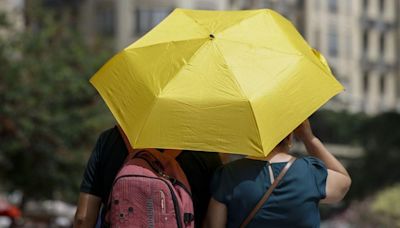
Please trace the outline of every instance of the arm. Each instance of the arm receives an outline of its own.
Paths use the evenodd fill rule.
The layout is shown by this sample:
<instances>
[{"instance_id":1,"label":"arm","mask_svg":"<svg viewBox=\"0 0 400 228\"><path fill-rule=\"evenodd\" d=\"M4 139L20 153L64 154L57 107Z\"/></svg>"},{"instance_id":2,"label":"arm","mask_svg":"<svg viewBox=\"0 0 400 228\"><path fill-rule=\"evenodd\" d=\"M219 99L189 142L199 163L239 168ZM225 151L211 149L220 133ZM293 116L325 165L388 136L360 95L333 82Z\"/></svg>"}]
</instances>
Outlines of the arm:
<instances>
[{"instance_id":1,"label":"arm","mask_svg":"<svg viewBox=\"0 0 400 228\"><path fill-rule=\"evenodd\" d=\"M211 198L205 220L203 223L203 228L222 228L226 227L227 215L227 209L225 205L225 204L219 202L213 198Z\"/></svg>"},{"instance_id":2,"label":"arm","mask_svg":"<svg viewBox=\"0 0 400 228\"><path fill-rule=\"evenodd\" d=\"M110 131L105 131L99 137L87 163L83 176L80 188L80 192L78 202L77 209L75 214L73 228L93 228L96 224L100 206L102 202L101 196L101 192L105 191L101 187L101 182L104 176L103 169L100 162L101 158L103 141L109 132Z\"/></svg>"},{"instance_id":3,"label":"arm","mask_svg":"<svg viewBox=\"0 0 400 228\"><path fill-rule=\"evenodd\" d=\"M76 228L90 228L95 227L101 203L101 198L98 197L90 194L81 192L79 196L78 205L76 213L74 219L74 223L73 227Z\"/></svg>"},{"instance_id":4,"label":"arm","mask_svg":"<svg viewBox=\"0 0 400 228\"><path fill-rule=\"evenodd\" d=\"M101 203L101 198L98 197L90 194L81 192L79 196L79 198L77 210L74 219L74 228L90 228L95 227Z\"/></svg>"},{"instance_id":5,"label":"arm","mask_svg":"<svg viewBox=\"0 0 400 228\"><path fill-rule=\"evenodd\" d=\"M318 138L314 136L311 129L310 124L308 120L305 120L294 132L295 136L303 142L306 148L308 153L313 156L318 158L324 162L328 170L328 174L326 184L326 197L320 203L334 203L338 202L343 199L350 187L351 183L351 179L348 173L341 163L330 153Z\"/></svg>"}]
</instances>

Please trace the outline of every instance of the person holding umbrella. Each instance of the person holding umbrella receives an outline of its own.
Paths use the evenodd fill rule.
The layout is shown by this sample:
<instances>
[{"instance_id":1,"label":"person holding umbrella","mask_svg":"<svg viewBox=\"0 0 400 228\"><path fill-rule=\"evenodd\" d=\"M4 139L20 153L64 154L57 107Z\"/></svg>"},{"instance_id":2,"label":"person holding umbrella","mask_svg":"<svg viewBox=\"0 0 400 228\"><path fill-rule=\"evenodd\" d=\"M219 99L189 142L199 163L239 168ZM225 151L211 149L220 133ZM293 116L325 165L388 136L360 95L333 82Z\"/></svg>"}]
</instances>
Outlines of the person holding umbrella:
<instances>
[{"instance_id":1,"label":"person holding umbrella","mask_svg":"<svg viewBox=\"0 0 400 228\"><path fill-rule=\"evenodd\" d=\"M118 53L105 64L90 80L104 100L124 133L133 149L156 148L209 152L216 152L246 155L252 158L289 158L285 152L273 157L277 152L274 148L280 141L284 144L291 139L283 139L313 113L330 99L344 89L332 74L326 61L320 53L310 47L289 21L274 11L267 9L235 11L218 11L175 9L171 14L144 36ZM324 169L324 163L312 158L308 162ZM180 163L191 167L190 161ZM293 169L299 164L300 160L293 163ZM224 178L213 178L222 182ZM218 184L214 184L214 190L218 189ZM327 163L328 170L331 164Z\"/></svg>"},{"instance_id":2,"label":"person holding umbrella","mask_svg":"<svg viewBox=\"0 0 400 228\"><path fill-rule=\"evenodd\" d=\"M241 159L226 165L215 173L212 185L212 198L210 202L206 221L204 227L210 228L229 227L319 227L320 220L318 207L318 203L337 203L346 195L351 183L351 179L347 171L342 165L313 134L308 120L306 120L292 133L279 143L267 157L249 157ZM293 135L303 142L310 156L295 159L289 152ZM279 180L279 173L288 172ZM289 170L284 169L291 165ZM277 187L273 184L277 181Z\"/></svg>"},{"instance_id":3,"label":"person holding umbrella","mask_svg":"<svg viewBox=\"0 0 400 228\"><path fill-rule=\"evenodd\" d=\"M81 228L104 227L105 223L105 211L114 180L124 161L128 155L129 150L124 141L124 135L119 131L117 125L103 132L99 137L89 159L82 179L77 209L74 222L74 227ZM211 153L188 151L177 151L176 160L185 173L187 177L192 190L192 198L194 206L195 217L195 227L200 227L205 217L209 200L211 196L208 190L212 175L217 168L222 165L220 157L217 153ZM132 223L129 227L135 227Z\"/></svg>"}]
</instances>

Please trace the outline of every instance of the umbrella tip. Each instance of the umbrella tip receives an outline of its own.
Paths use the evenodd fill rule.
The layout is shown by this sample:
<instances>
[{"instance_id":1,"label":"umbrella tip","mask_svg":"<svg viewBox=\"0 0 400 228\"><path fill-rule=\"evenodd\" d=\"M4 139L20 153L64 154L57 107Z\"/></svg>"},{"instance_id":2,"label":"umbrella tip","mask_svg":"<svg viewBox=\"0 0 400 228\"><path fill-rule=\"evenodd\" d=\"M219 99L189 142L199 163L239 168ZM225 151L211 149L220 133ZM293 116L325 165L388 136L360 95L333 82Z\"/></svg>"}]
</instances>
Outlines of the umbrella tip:
<instances>
[{"instance_id":1,"label":"umbrella tip","mask_svg":"<svg viewBox=\"0 0 400 228\"><path fill-rule=\"evenodd\" d=\"M209 37L210 39L214 39L215 38L214 34L210 34Z\"/></svg>"}]
</instances>

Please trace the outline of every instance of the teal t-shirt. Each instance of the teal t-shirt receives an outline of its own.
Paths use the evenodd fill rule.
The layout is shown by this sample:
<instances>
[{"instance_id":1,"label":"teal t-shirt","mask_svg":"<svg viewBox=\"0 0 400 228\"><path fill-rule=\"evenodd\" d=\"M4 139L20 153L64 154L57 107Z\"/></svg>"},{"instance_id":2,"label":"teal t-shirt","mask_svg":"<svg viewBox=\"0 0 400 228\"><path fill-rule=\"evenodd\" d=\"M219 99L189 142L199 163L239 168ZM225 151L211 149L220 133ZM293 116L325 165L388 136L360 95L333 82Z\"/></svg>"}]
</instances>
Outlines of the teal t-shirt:
<instances>
[{"instance_id":1,"label":"teal t-shirt","mask_svg":"<svg viewBox=\"0 0 400 228\"><path fill-rule=\"evenodd\" d=\"M326 197L325 191L327 174L327 169L322 161L314 157L308 156L297 159L293 164L279 184L274 190L272 195L252 220L247 227L277 227L281 228L288 227L319 227L320 223L320 217L318 205L320 200ZM239 227L242 222L254 207L266 191L271 186L268 166L268 162L243 158L219 168L214 174L211 184L211 192L214 199L226 205L228 210L227 227L232 228ZM285 166L286 162L272 163L272 168L275 179L281 170Z\"/></svg>"}]
</instances>

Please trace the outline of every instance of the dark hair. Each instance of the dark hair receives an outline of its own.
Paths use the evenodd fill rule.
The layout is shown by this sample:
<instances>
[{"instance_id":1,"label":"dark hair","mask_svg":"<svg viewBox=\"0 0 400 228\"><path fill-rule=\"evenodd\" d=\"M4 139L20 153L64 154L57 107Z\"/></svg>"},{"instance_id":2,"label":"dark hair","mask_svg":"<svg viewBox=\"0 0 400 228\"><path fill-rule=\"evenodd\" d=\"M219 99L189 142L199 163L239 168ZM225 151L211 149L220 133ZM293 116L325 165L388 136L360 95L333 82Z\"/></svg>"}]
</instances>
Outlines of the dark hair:
<instances>
[{"instance_id":1,"label":"dark hair","mask_svg":"<svg viewBox=\"0 0 400 228\"><path fill-rule=\"evenodd\" d=\"M283 139L279 142L277 146L283 146L288 143L285 142L288 140L289 140L290 134L288 135Z\"/></svg>"}]
</instances>

